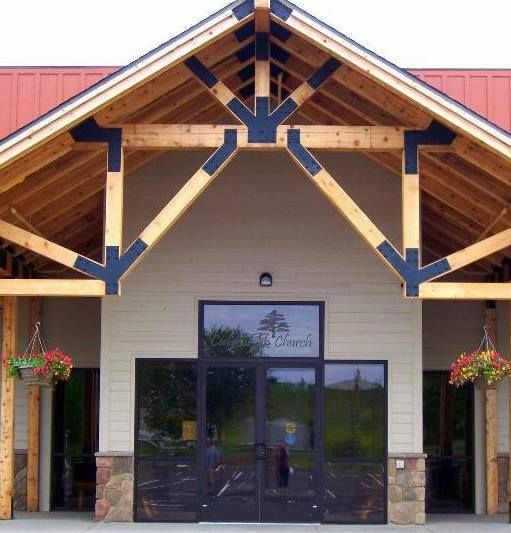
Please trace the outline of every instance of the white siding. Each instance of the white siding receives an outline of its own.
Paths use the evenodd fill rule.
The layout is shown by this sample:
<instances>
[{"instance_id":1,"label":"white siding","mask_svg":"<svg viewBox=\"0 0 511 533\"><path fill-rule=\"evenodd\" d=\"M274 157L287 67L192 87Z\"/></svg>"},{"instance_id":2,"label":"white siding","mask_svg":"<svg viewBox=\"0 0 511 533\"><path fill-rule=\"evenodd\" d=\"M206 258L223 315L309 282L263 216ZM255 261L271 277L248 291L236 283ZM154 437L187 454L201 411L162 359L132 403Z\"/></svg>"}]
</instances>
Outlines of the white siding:
<instances>
[{"instance_id":1,"label":"white siding","mask_svg":"<svg viewBox=\"0 0 511 533\"><path fill-rule=\"evenodd\" d=\"M134 357L193 357L197 355L197 312L199 299L322 299L326 301L325 355L329 358L389 359L389 452L417 452L422 450L421 389L421 304L403 300L400 285L347 223L338 216L331 207L284 154L243 153L228 167L211 187L127 278L122 287L122 298L104 298L102 306L100 450L105 451L129 451L133 450ZM394 176L362 157L350 154L330 154L323 159L327 167L396 244L400 247L400 182ZM205 153L170 153L128 178L125 202L126 219L125 240L128 244L205 159ZM257 278L262 271L272 272L274 283L271 289L260 289Z\"/></svg>"}]
</instances>

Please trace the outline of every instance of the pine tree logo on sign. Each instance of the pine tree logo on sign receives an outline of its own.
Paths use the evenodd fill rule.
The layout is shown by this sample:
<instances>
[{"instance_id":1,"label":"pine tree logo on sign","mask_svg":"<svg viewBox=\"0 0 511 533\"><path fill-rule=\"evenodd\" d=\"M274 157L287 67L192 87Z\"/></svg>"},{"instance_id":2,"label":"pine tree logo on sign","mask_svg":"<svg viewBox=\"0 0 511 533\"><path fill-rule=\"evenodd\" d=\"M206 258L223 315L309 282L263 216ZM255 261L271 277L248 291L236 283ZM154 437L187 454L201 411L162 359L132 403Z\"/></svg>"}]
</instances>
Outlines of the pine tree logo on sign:
<instances>
[{"instance_id":1,"label":"pine tree logo on sign","mask_svg":"<svg viewBox=\"0 0 511 533\"><path fill-rule=\"evenodd\" d=\"M280 313L274 309L261 319L256 333L253 334L254 340L264 348L281 348L285 347L294 348L310 348L312 345L312 334L310 333L303 337L291 337L291 329L283 313Z\"/></svg>"}]
</instances>

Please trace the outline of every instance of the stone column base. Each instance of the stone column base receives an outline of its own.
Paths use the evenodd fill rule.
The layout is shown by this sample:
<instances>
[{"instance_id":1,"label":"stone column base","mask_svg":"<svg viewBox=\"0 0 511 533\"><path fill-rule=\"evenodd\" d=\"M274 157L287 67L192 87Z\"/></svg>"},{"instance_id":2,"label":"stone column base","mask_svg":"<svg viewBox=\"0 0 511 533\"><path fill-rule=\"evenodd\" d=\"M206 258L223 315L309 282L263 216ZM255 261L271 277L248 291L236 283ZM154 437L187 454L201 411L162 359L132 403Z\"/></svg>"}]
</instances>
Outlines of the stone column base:
<instances>
[{"instance_id":1,"label":"stone column base","mask_svg":"<svg viewBox=\"0 0 511 533\"><path fill-rule=\"evenodd\" d=\"M389 454L388 463L388 510L389 522L394 524L407 525L413 524L420 525L424 525L426 520L425 509L425 484L426 480L425 471L425 454L416 454ZM404 468L397 468L402 460Z\"/></svg>"},{"instance_id":2,"label":"stone column base","mask_svg":"<svg viewBox=\"0 0 511 533\"><path fill-rule=\"evenodd\" d=\"M114 522L133 522L133 496L134 492L133 463L133 456L131 453L117 452L98 452L96 455L96 492L95 519L99 521Z\"/></svg>"}]
</instances>

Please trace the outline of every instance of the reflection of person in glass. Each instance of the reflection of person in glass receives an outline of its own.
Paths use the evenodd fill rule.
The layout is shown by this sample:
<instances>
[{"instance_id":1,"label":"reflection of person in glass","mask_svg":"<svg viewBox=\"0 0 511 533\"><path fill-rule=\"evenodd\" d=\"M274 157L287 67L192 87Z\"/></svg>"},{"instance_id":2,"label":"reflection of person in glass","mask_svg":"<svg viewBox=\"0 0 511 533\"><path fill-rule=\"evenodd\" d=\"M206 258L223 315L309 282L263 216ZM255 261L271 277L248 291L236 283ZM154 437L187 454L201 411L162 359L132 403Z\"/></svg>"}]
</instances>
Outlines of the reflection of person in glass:
<instances>
[{"instance_id":1,"label":"reflection of person in glass","mask_svg":"<svg viewBox=\"0 0 511 533\"><path fill-rule=\"evenodd\" d=\"M206 444L206 466L207 472L208 494L213 494L215 489L216 481L216 474L218 470L222 463L222 456L221 451L216 445L214 439L208 437Z\"/></svg>"},{"instance_id":2,"label":"reflection of person in glass","mask_svg":"<svg viewBox=\"0 0 511 533\"><path fill-rule=\"evenodd\" d=\"M275 449L275 471L277 480L277 484L279 491L283 496L287 495L288 490L290 470L289 455L289 451L283 443L278 443Z\"/></svg>"}]
</instances>

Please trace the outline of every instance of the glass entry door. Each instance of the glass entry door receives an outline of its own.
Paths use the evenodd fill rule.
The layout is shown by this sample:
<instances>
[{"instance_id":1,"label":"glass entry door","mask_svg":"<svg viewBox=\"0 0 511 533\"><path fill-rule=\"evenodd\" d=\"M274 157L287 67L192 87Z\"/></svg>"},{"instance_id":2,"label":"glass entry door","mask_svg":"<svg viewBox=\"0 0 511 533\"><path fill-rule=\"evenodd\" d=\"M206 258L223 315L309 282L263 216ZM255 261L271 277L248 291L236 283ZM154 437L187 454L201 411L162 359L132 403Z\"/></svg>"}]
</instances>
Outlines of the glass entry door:
<instances>
[{"instance_id":1,"label":"glass entry door","mask_svg":"<svg viewBox=\"0 0 511 533\"><path fill-rule=\"evenodd\" d=\"M271 362L248 362L242 364L220 363L205 365L202 377L203 383L201 437L201 521L247 522L319 522L319 431L318 372L316 366L297 365Z\"/></svg>"}]
</instances>

